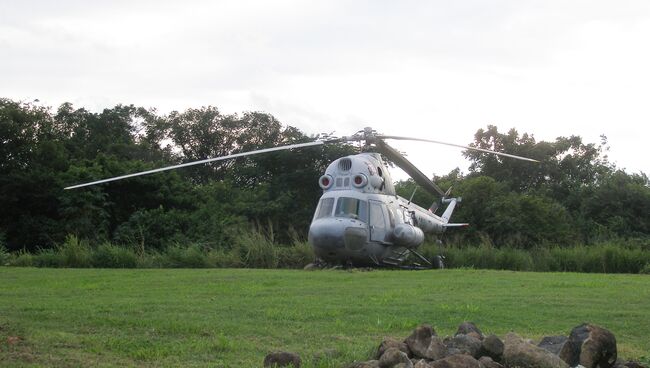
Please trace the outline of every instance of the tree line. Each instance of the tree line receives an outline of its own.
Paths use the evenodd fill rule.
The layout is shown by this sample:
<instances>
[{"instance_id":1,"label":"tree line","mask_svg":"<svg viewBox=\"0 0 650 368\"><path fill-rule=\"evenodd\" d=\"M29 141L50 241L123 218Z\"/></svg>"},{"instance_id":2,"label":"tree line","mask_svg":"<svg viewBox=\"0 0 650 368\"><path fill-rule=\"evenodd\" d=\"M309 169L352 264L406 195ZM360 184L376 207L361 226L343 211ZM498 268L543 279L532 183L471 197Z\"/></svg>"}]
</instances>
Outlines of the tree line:
<instances>
[{"instance_id":1,"label":"tree line","mask_svg":"<svg viewBox=\"0 0 650 368\"><path fill-rule=\"evenodd\" d=\"M294 127L285 126L268 113L223 114L215 107L209 106L162 114L154 110L124 104L95 113L65 102L55 110L35 103L0 99L0 244L11 250L39 251L54 248L71 235L94 244L105 242L158 250L185 244L196 244L213 249L229 248L240 233L254 226L264 227L279 242L286 242L295 234L305 236L321 191L316 182L331 161L356 152L356 148L345 144L336 144L217 162L75 190L62 190L66 186L174 164L258 149L310 141L314 139ZM616 238L648 239L650 232L650 187L647 175L622 172L606 160L606 139L598 144L586 143L578 136L556 138L554 142L536 141L533 136L512 130L502 134L494 125L476 132L472 145L539 159L542 163L534 165L469 151L463 153L472 163L468 173L462 174L458 169L435 178L442 187L454 186L453 193L464 198L453 220L472 223L468 229L449 232L447 240L460 243L490 242L497 246L532 247L549 244L556 245L585 244ZM397 183L398 191L407 198L416 186L411 180ZM425 207L437 200L418 190L413 200Z\"/></svg>"}]
</instances>

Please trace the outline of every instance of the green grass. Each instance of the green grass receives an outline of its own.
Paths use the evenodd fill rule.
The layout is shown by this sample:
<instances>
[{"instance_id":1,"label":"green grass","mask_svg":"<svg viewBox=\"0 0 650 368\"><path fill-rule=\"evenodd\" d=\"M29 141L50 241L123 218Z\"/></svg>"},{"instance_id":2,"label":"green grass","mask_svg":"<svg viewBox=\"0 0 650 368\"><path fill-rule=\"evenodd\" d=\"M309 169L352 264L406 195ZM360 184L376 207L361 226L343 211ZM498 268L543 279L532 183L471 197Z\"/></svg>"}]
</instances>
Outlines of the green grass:
<instances>
[{"instance_id":1,"label":"green grass","mask_svg":"<svg viewBox=\"0 0 650 368\"><path fill-rule=\"evenodd\" d=\"M339 367L354 360L366 360L383 336L406 337L417 324L430 322L440 334L452 334L463 320L475 321L484 332L502 335L513 330L524 336L537 339L550 334L568 334L572 327L587 321L606 327L616 335L621 357L647 359L650 349L650 275L624 275L462 270L423 271L376 271L366 272L232 269L174 269L138 270L1 268L0 273L0 366L184 366L259 367L267 352L278 349L299 352L306 367ZM20 341L9 344L7 338L19 336Z\"/></svg>"}]
</instances>

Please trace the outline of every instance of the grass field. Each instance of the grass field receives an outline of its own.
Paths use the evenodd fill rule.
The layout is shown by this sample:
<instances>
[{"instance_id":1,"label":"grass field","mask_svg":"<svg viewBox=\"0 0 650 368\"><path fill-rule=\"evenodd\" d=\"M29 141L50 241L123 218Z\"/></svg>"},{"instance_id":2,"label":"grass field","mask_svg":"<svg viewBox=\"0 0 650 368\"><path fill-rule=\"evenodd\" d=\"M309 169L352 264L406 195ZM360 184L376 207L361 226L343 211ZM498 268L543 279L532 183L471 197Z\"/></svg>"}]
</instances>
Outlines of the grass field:
<instances>
[{"instance_id":1,"label":"grass field","mask_svg":"<svg viewBox=\"0 0 650 368\"><path fill-rule=\"evenodd\" d=\"M0 268L0 366L181 366L258 367L267 352L278 349L294 351L300 354L306 367L339 367L354 360L365 360L383 336L406 337L417 324L430 322L440 334L452 334L463 320L475 321L484 332L502 335L512 330L532 339L551 334L568 334L572 327L587 321L606 327L616 335L621 357L646 359L650 354L650 275L623 275L461 270L420 271L373 271L369 272L227 269L167 269L145 270Z\"/></svg>"}]
</instances>

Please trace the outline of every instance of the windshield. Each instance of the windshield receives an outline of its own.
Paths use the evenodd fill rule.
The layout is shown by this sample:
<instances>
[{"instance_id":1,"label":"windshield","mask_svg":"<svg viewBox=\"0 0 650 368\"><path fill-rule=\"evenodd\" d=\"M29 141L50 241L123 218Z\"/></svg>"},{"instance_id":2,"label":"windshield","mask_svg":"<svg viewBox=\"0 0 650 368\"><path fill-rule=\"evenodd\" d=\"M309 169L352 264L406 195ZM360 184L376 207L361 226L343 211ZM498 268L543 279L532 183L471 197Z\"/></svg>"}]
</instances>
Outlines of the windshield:
<instances>
[{"instance_id":1,"label":"windshield","mask_svg":"<svg viewBox=\"0 0 650 368\"><path fill-rule=\"evenodd\" d=\"M340 197L337 202L336 206L335 215L337 217L348 217L360 220L367 223L367 212L368 214L367 202L358 199L345 197Z\"/></svg>"},{"instance_id":2,"label":"windshield","mask_svg":"<svg viewBox=\"0 0 650 368\"><path fill-rule=\"evenodd\" d=\"M320 202L316 211L315 219L332 216L332 212L334 204L334 198L325 198L320 200Z\"/></svg>"}]
</instances>

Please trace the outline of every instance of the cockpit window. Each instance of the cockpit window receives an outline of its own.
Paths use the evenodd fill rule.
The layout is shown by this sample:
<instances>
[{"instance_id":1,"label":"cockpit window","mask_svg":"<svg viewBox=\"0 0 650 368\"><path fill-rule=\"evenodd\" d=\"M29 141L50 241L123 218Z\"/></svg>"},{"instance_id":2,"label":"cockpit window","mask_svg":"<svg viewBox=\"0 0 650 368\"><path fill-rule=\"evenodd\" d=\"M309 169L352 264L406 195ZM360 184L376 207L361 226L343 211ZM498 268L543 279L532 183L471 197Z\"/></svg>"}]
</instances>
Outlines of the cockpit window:
<instances>
[{"instance_id":1,"label":"cockpit window","mask_svg":"<svg viewBox=\"0 0 650 368\"><path fill-rule=\"evenodd\" d=\"M367 223L368 211L367 202L354 198L340 197L337 202L336 206L335 215L337 217L347 217L357 219Z\"/></svg>"},{"instance_id":2,"label":"cockpit window","mask_svg":"<svg viewBox=\"0 0 650 368\"><path fill-rule=\"evenodd\" d=\"M332 212L334 204L334 198L323 198L320 202L317 209L315 219L323 218L332 216Z\"/></svg>"}]
</instances>

